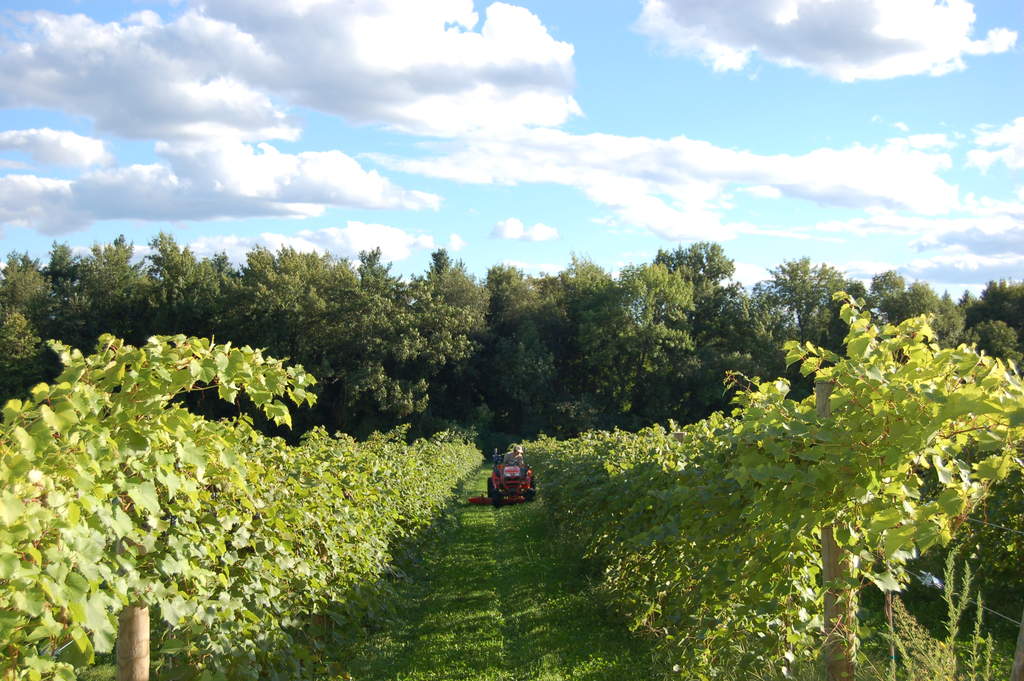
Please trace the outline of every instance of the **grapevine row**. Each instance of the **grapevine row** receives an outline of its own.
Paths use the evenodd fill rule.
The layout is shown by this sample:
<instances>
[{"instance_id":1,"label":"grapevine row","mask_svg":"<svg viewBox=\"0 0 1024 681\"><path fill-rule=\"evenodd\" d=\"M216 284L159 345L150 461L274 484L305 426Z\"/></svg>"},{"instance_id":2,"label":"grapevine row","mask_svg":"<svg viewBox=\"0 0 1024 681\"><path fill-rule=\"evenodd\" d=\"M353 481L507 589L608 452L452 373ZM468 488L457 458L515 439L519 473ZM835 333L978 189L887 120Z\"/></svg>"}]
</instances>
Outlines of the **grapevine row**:
<instances>
[{"instance_id":1,"label":"grapevine row","mask_svg":"<svg viewBox=\"0 0 1024 681\"><path fill-rule=\"evenodd\" d=\"M688 670L698 669L707 679L771 665L782 672L818 657L826 630L856 645L857 622L848 620L840 629L825 620L825 593L832 592L841 612L855 613L858 590L872 584L884 591L900 591L908 581L906 562L937 545L949 544L967 516L1012 469L1021 467L1024 385L1014 366L978 353L974 347L938 348L925 317L879 328L855 300L847 298L841 313L849 328L843 357L809 344L787 343L788 360L821 385L831 387L830 416L820 416L813 397L791 400L787 380L743 384L731 415L719 414L681 429L654 427L638 432L591 432L569 442L542 438L530 446L548 504L566 533L603 569L603 585L638 628L661 635L664 650ZM828 583L822 579L822 539L829 531L841 555L839 576Z\"/></svg>"},{"instance_id":2,"label":"grapevine row","mask_svg":"<svg viewBox=\"0 0 1024 681\"><path fill-rule=\"evenodd\" d=\"M460 478L479 463L479 452L468 444L443 436L406 445L401 431L362 442L314 429L296 447L260 433L246 416L215 421L187 409L188 394L214 392L229 403L244 398L278 424L291 424L287 402L312 404L314 379L302 370L263 356L260 351L186 337L154 338L138 349L106 335L93 356L56 345L65 368L53 385L39 384L26 400L10 400L3 409L0 452L0 679L75 678L76 669L114 646L118 613L128 605L147 606L153 614L153 666L159 678L259 678L324 669L325 651L357 630L376 603L395 542L429 524Z\"/></svg>"}]
</instances>

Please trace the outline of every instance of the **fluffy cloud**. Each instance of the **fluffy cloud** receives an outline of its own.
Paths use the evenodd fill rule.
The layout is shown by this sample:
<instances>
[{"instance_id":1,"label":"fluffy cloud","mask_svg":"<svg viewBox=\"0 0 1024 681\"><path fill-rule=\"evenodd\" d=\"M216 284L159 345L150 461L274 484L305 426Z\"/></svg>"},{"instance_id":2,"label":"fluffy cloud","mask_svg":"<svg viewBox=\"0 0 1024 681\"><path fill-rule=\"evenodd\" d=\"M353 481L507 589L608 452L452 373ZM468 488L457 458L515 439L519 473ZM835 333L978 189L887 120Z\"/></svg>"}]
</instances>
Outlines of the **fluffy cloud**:
<instances>
[{"instance_id":1,"label":"fluffy cloud","mask_svg":"<svg viewBox=\"0 0 1024 681\"><path fill-rule=\"evenodd\" d=\"M564 266L546 263L532 263L515 260L504 260L503 264L507 266L516 268L528 273L543 274L555 274L563 270Z\"/></svg>"},{"instance_id":2,"label":"fluffy cloud","mask_svg":"<svg viewBox=\"0 0 1024 681\"><path fill-rule=\"evenodd\" d=\"M8 40L0 52L0 107L44 107L91 117L99 129L128 137L147 138L216 137L230 136L248 139L296 138L298 130L266 95L239 79L230 63L245 60L264 64L271 56L264 54L255 39L222 22L216 22L192 11L173 23L165 24L152 12L141 12L123 23L101 24L82 14L70 15L39 12L15 14L27 39L19 44Z\"/></svg>"},{"instance_id":3,"label":"fluffy cloud","mask_svg":"<svg viewBox=\"0 0 1024 681\"><path fill-rule=\"evenodd\" d=\"M491 233L491 237L514 240L535 241L544 241L557 239L559 235L556 229L542 223L537 223L527 229L518 218L508 218L497 223Z\"/></svg>"},{"instance_id":4,"label":"fluffy cloud","mask_svg":"<svg viewBox=\"0 0 1024 681\"><path fill-rule=\"evenodd\" d=\"M9 225L24 227L35 227L60 223L72 224L78 227L82 224L80 216L71 214L69 209L72 181L38 177L33 175L8 175L0 177L0 226Z\"/></svg>"},{"instance_id":5,"label":"fluffy cloud","mask_svg":"<svg viewBox=\"0 0 1024 681\"><path fill-rule=\"evenodd\" d=\"M975 142L977 146L982 148L973 150L968 153L968 163L980 168L986 172L993 163L1001 162L1011 169L1019 169L1024 168L1024 117L1020 117L996 130L982 129L976 131Z\"/></svg>"},{"instance_id":6,"label":"fluffy cloud","mask_svg":"<svg viewBox=\"0 0 1024 681\"><path fill-rule=\"evenodd\" d=\"M472 129L559 124L580 110L570 94L573 82L572 45L554 40L536 16L526 9L498 2L487 7L482 23L470 0L286 1L260 4L241 0L206 0L166 23L153 12L140 12L121 22L99 23L86 16L41 12L13 14L20 42L10 38L0 45L0 106L45 107L91 117L99 129L130 137L165 139L233 138L244 140L295 139L299 129L287 113L286 104L302 105L341 115L356 123L379 123L414 133L449 135Z\"/></svg>"},{"instance_id":7,"label":"fluffy cloud","mask_svg":"<svg viewBox=\"0 0 1024 681\"><path fill-rule=\"evenodd\" d=\"M998 255L981 255L969 253L956 253L935 256L931 258L916 259L899 268L899 272L914 278L959 287L973 286L984 282L1002 279L1019 279L1024 268L1024 253L1009 253Z\"/></svg>"},{"instance_id":8,"label":"fluffy cloud","mask_svg":"<svg viewBox=\"0 0 1024 681\"><path fill-rule=\"evenodd\" d=\"M53 180L26 175L8 175L0 178L0 222L32 227L51 235L71 231L97 220L122 219L165 221L258 217L305 217L321 214L329 206L364 208L437 209L441 200L436 195L403 189L374 171L366 171L355 160L338 151L283 154L267 143L254 146L229 140L220 143L160 144L157 149L170 163L138 165L90 171L75 180Z\"/></svg>"},{"instance_id":9,"label":"fluffy cloud","mask_svg":"<svg viewBox=\"0 0 1024 681\"><path fill-rule=\"evenodd\" d=\"M734 262L735 271L732 280L737 282L747 287L751 287L760 282L769 279L771 275L767 269L759 265L750 263Z\"/></svg>"},{"instance_id":10,"label":"fluffy cloud","mask_svg":"<svg viewBox=\"0 0 1024 681\"><path fill-rule=\"evenodd\" d=\"M400 159L374 155L376 160L395 169L462 182L489 184L550 183L578 188L597 204L609 207L617 223L645 228L667 239L731 239L742 226L722 222L729 205L726 188L735 184L759 195L803 199L826 206L872 210L910 210L926 215L944 214L959 205L958 188L938 175L953 166L948 154L916 149L901 139L877 146L856 145L843 149L821 148L802 155L764 155L721 147L682 136L670 140L597 134L575 135L554 129L534 129L511 135L475 136L440 147L435 157Z\"/></svg>"},{"instance_id":11,"label":"fluffy cloud","mask_svg":"<svg viewBox=\"0 0 1024 681\"><path fill-rule=\"evenodd\" d=\"M14 130L0 132L0 150L15 150L28 154L36 163L70 166L88 166L111 163L112 158L108 153L102 140L82 136L70 131L58 131L46 128L40 129Z\"/></svg>"},{"instance_id":12,"label":"fluffy cloud","mask_svg":"<svg viewBox=\"0 0 1024 681\"><path fill-rule=\"evenodd\" d=\"M246 237L232 235L205 237L192 241L188 245L199 256L208 256L223 252L234 262L244 262L245 254L254 248L263 247L275 252L283 248L290 248L302 252L328 253L344 258L357 258L360 252L381 248L383 260L396 261L407 259L416 251L433 249L437 246L430 235L416 235L392 226L354 221L348 221L345 227L334 227L315 230L302 230L290 235L268 232L256 236Z\"/></svg>"},{"instance_id":13,"label":"fluffy cloud","mask_svg":"<svg viewBox=\"0 0 1024 681\"><path fill-rule=\"evenodd\" d=\"M1002 225L1003 229L995 228L991 225L967 226L969 221L965 221L965 228L936 234L917 242L919 249L940 247L986 257L1003 256L1010 254L1024 254L1024 221ZM1021 272L1015 276L1020 279Z\"/></svg>"},{"instance_id":14,"label":"fluffy cloud","mask_svg":"<svg viewBox=\"0 0 1024 681\"><path fill-rule=\"evenodd\" d=\"M458 233L452 233L449 238L447 249L454 252L460 251L468 244Z\"/></svg>"},{"instance_id":15,"label":"fluffy cloud","mask_svg":"<svg viewBox=\"0 0 1024 681\"><path fill-rule=\"evenodd\" d=\"M801 68L839 80L882 79L918 74L940 75L965 68L963 56L1004 52L1014 45L1018 34L1004 28L991 29L983 40L971 39L975 16L972 3L965 0L724 0L697 3L690 0L646 0L636 28L677 52L698 54L720 71L742 69L754 54L782 66Z\"/></svg>"}]
</instances>

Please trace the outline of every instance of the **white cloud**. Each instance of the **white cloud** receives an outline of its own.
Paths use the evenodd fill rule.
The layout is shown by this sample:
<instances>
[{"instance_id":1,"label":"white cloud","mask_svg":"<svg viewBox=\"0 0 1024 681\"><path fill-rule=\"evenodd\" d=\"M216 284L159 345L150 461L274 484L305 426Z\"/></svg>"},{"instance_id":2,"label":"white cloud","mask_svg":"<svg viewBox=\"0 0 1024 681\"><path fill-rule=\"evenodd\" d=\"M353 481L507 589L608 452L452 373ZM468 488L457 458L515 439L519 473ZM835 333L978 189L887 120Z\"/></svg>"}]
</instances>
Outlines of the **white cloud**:
<instances>
[{"instance_id":1,"label":"white cloud","mask_svg":"<svg viewBox=\"0 0 1024 681\"><path fill-rule=\"evenodd\" d=\"M918 74L940 75L965 68L963 56L1005 52L1016 43L1017 33L1003 28L991 29L983 40L971 39L975 17L973 5L966 0L719 0L715 2L695 2L691 0L646 0L635 28L676 52L698 54L718 71L743 69L754 54L782 66L801 68L842 81L891 78Z\"/></svg>"},{"instance_id":2,"label":"white cloud","mask_svg":"<svg viewBox=\"0 0 1024 681\"><path fill-rule=\"evenodd\" d=\"M219 143L157 144L157 152L168 158L176 174L189 179L193 186L209 188L223 194L265 199L290 204L312 204L341 205L366 208L438 209L441 198L429 193L401 189L375 171L364 170L356 160L337 150L321 152L308 151L295 154L284 154L268 143L253 145L228 141Z\"/></svg>"},{"instance_id":3,"label":"white cloud","mask_svg":"<svg viewBox=\"0 0 1024 681\"><path fill-rule=\"evenodd\" d=\"M233 138L243 140L296 139L299 130L287 112L287 105L301 105L340 115L355 123L379 123L413 133L451 135L474 129L558 124L581 111L570 94L573 84L572 45L554 40L537 17L526 9L499 2L487 7L482 23L470 0L380 0L373 2L295 0L267 3L244 0L205 0L168 23L152 12L140 12L121 22L101 23L83 15L26 12L10 15L20 42L10 41L0 53L0 106L51 108L92 118L98 129L130 137L165 139Z\"/></svg>"},{"instance_id":4,"label":"white cloud","mask_svg":"<svg viewBox=\"0 0 1024 681\"><path fill-rule=\"evenodd\" d=\"M454 252L460 251L468 244L458 233L452 233L449 238L447 249Z\"/></svg>"},{"instance_id":5,"label":"white cloud","mask_svg":"<svg viewBox=\"0 0 1024 681\"><path fill-rule=\"evenodd\" d=\"M855 279L859 279L869 286L871 278L878 274L885 272L899 269L899 265L884 261L862 260L860 261L848 261L842 264L833 264L833 266L840 270L847 276Z\"/></svg>"},{"instance_id":6,"label":"white cloud","mask_svg":"<svg viewBox=\"0 0 1024 681\"><path fill-rule=\"evenodd\" d=\"M956 146L954 142L950 140L946 134L940 133L932 133L928 134L920 134L912 135L902 138L894 138L887 141L891 145L905 144L909 148L918 150L941 149L950 149Z\"/></svg>"},{"instance_id":7,"label":"white cloud","mask_svg":"<svg viewBox=\"0 0 1024 681\"><path fill-rule=\"evenodd\" d=\"M366 171L352 158L338 151L285 154L268 144L254 146L230 140L219 143L157 144L157 150L170 162L89 171L75 180L52 180L26 175L6 175L0 181L0 222L28 226L53 235L78 229L98 220L123 219L162 221L258 217L308 217L322 214L329 205L373 209L438 209L440 196L400 188L375 171Z\"/></svg>"},{"instance_id":8,"label":"white cloud","mask_svg":"<svg viewBox=\"0 0 1024 681\"><path fill-rule=\"evenodd\" d=\"M770 272L762 266L750 263L736 262L734 264L735 269L732 280L746 287L750 287L771 277Z\"/></svg>"},{"instance_id":9,"label":"white cloud","mask_svg":"<svg viewBox=\"0 0 1024 681\"><path fill-rule=\"evenodd\" d=\"M670 240L691 239L725 240L734 237L742 226L723 222L723 216L730 206L726 188L733 184L757 188L761 195L773 194L842 208L908 210L928 215L943 214L958 206L958 189L938 175L953 165L948 154L914 149L904 141L869 147L857 145L842 149L821 148L801 155L761 155L746 151L723 148L682 136L666 139L599 134L577 135L554 129L534 129L511 135L474 136L438 147L440 153L432 158L400 159L372 154L377 161L397 170L468 183L488 184L551 183L579 188L591 200L610 209L615 220L604 223L642 227Z\"/></svg>"},{"instance_id":10,"label":"white cloud","mask_svg":"<svg viewBox=\"0 0 1024 681\"><path fill-rule=\"evenodd\" d=\"M0 226L9 225L24 227L36 227L47 233L55 233L62 231L56 226L62 224L72 224L77 228L82 225L81 217L73 214L69 207L72 181L17 174L0 176Z\"/></svg>"},{"instance_id":11,"label":"white cloud","mask_svg":"<svg viewBox=\"0 0 1024 681\"><path fill-rule=\"evenodd\" d=\"M941 254L930 258L916 259L897 269L902 274L927 281L964 287L995 280L1004 279L1020 280L1024 267L1024 253L1010 253L998 255L979 255L970 253Z\"/></svg>"},{"instance_id":12,"label":"white cloud","mask_svg":"<svg viewBox=\"0 0 1024 681\"><path fill-rule=\"evenodd\" d=\"M742 187L740 190L760 198L771 199L776 199L781 198L782 193L777 187L762 185L755 185L757 186Z\"/></svg>"},{"instance_id":13,"label":"white cloud","mask_svg":"<svg viewBox=\"0 0 1024 681\"><path fill-rule=\"evenodd\" d=\"M354 221L348 221L345 227L333 227L316 230L302 230L290 235L268 232L253 237L231 235L202 237L187 244L198 256L210 256L224 251L233 262L244 262L246 253L260 246L275 252L283 248L290 248L302 252L328 253L343 258L357 258L360 252L380 248L383 260L396 261L407 259L416 251L436 249L434 239L428 235L416 235L392 226Z\"/></svg>"},{"instance_id":14,"label":"white cloud","mask_svg":"<svg viewBox=\"0 0 1024 681\"><path fill-rule=\"evenodd\" d=\"M514 240L535 241L544 241L556 239L560 236L556 229L542 223L537 223L528 228L524 226L523 222L517 218L508 218L498 222L491 233L491 237Z\"/></svg>"},{"instance_id":15,"label":"white cloud","mask_svg":"<svg viewBox=\"0 0 1024 681\"><path fill-rule=\"evenodd\" d=\"M996 130L982 129L975 130L975 142L978 147L984 147L968 152L968 164L978 167L986 172L993 163L1001 162L1011 169L1024 169L1024 117L1020 117Z\"/></svg>"},{"instance_id":16,"label":"white cloud","mask_svg":"<svg viewBox=\"0 0 1024 681\"><path fill-rule=\"evenodd\" d=\"M0 132L0 150L14 150L23 152L31 156L36 163L70 166L87 166L110 163L113 159L107 151L102 140L82 136L70 131L59 131L46 128L39 129L13 130Z\"/></svg>"},{"instance_id":17,"label":"white cloud","mask_svg":"<svg viewBox=\"0 0 1024 681\"><path fill-rule=\"evenodd\" d=\"M217 22L194 11L167 25L151 12L136 14L131 22L100 24L83 14L63 15L46 12L12 14L27 40L10 44L0 52L0 107L44 107L93 118L98 129L129 137L162 139L230 136L246 139L294 139L299 131L264 93L238 79L231 63L244 61L265 65L269 59L252 36L245 35L229 24Z\"/></svg>"},{"instance_id":18,"label":"white cloud","mask_svg":"<svg viewBox=\"0 0 1024 681\"><path fill-rule=\"evenodd\" d=\"M909 126L903 122L896 121L892 125L896 128L903 132L909 132Z\"/></svg>"},{"instance_id":19,"label":"white cloud","mask_svg":"<svg viewBox=\"0 0 1024 681\"><path fill-rule=\"evenodd\" d=\"M564 266L546 263L532 263L521 261L508 259L503 261L504 265L522 270L527 273L544 274L556 274L562 270Z\"/></svg>"},{"instance_id":20,"label":"white cloud","mask_svg":"<svg viewBox=\"0 0 1024 681\"><path fill-rule=\"evenodd\" d=\"M994 209L990 200L965 202L965 212L947 217L934 217L900 214L892 212L879 212L871 215L841 220L828 220L792 229L803 234L836 234L852 239L862 239L884 235L898 235L915 238L910 245L920 250L957 245L957 235L976 232L985 235L985 239L997 239L998 235L1013 231L1021 226L1021 218L1024 214L1024 205L1004 203L1001 212ZM764 234L763 228L755 228L750 232ZM1013 206L1018 207L1014 213Z\"/></svg>"}]
</instances>

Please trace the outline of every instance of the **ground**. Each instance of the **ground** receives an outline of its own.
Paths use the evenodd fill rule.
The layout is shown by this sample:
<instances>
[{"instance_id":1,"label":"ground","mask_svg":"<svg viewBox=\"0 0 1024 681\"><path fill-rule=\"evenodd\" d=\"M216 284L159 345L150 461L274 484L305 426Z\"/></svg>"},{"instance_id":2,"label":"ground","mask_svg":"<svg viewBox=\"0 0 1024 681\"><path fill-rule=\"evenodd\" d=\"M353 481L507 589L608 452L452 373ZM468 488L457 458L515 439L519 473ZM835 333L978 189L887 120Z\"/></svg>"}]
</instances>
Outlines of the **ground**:
<instances>
[{"instance_id":1,"label":"ground","mask_svg":"<svg viewBox=\"0 0 1024 681\"><path fill-rule=\"evenodd\" d=\"M605 608L583 572L578 558L566 553L558 543L543 507L543 484L537 502L495 509L489 506L463 505L451 510L450 526L424 547L423 558L400 589L402 608L393 624L374 634L358 651L350 672L355 681L636 681L654 678L649 643L627 631L625 623ZM462 485L461 498L484 492L487 468Z\"/></svg>"}]
</instances>

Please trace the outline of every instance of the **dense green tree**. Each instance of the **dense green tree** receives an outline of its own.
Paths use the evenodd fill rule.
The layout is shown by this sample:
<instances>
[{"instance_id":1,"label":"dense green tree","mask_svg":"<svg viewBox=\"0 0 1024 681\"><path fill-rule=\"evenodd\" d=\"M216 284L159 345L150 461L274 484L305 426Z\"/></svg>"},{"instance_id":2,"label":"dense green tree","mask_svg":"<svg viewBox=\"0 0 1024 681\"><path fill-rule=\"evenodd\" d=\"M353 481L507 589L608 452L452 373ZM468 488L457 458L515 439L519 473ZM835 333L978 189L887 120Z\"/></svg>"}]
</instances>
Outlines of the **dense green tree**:
<instances>
[{"instance_id":1,"label":"dense green tree","mask_svg":"<svg viewBox=\"0 0 1024 681\"><path fill-rule=\"evenodd\" d=\"M514 267L499 265L490 268L484 283L487 305L486 328L475 366L480 391L487 405L491 418L490 429L511 435L543 428L549 421L541 406L551 404L556 376L554 355L544 340L542 318L543 302L536 280L526 277L522 271Z\"/></svg>"},{"instance_id":2,"label":"dense green tree","mask_svg":"<svg viewBox=\"0 0 1024 681\"><path fill-rule=\"evenodd\" d=\"M713 411L728 408L730 397L724 388L723 379L728 372L738 372L748 375L776 375L783 370L780 354L765 351L776 345L781 334L782 311L774 308L759 309L740 283L733 281L735 267L720 245L709 242L698 242L687 247L679 247L670 252L662 250L658 252L655 261L682 275L693 287L693 304L688 313L689 331L693 339L694 350L677 358L675 379L680 396L672 408L672 417L687 422L703 418Z\"/></svg>"},{"instance_id":3,"label":"dense green tree","mask_svg":"<svg viewBox=\"0 0 1024 681\"><path fill-rule=\"evenodd\" d=\"M162 232L149 243L152 251L146 258L146 278L143 293L151 331L157 333L181 333L198 336L216 335L224 327L225 305L225 291L232 276L237 276L227 264L226 255L213 259L198 259L189 248L179 246L169 234Z\"/></svg>"},{"instance_id":4,"label":"dense green tree","mask_svg":"<svg viewBox=\"0 0 1024 681\"><path fill-rule=\"evenodd\" d=\"M1021 342L1024 338L1024 282L1014 282L1002 280L989 282L977 299L966 294L959 307L964 311L966 328L965 338L969 341L978 343L981 348L997 356L1010 357L1020 356L1024 348Z\"/></svg>"},{"instance_id":5,"label":"dense green tree","mask_svg":"<svg viewBox=\"0 0 1024 681\"><path fill-rule=\"evenodd\" d=\"M84 316L74 325L82 329L84 347L91 347L102 333L111 333L130 342L141 344L151 334L148 322L144 315L145 307L143 295L144 272L141 263L135 261L133 245L121 236L109 244L95 245L90 249L90 255L80 260L78 276L78 292L82 300L78 312Z\"/></svg>"},{"instance_id":6,"label":"dense green tree","mask_svg":"<svg viewBox=\"0 0 1024 681\"><path fill-rule=\"evenodd\" d=\"M29 320L19 310L8 307L0 307L0 404L11 398L20 397L33 385L38 382L49 367L44 346Z\"/></svg>"},{"instance_id":7,"label":"dense green tree","mask_svg":"<svg viewBox=\"0 0 1024 681\"><path fill-rule=\"evenodd\" d=\"M49 284L42 272L39 262L23 253L12 252L7 256L0 280L0 308L11 311L17 311L31 323L34 330L43 326L48 318L48 303L50 292Z\"/></svg>"},{"instance_id":8,"label":"dense green tree","mask_svg":"<svg viewBox=\"0 0 1024 681\"><path fill-rule=\"evenodd\" d=\"M940 343L947 346L955 346L961 339L964 323L963 314L947 293L941 297L925 282L914 282L908 286L904 278L894 271L887 271L873 277L867 298L870 307L874 309L881 321L896 324L918 315L927 314L933 317L932 327L936 332Z\"/></svg>"},{"instance_id":9,"label":"dense green tree","mask_svg":"<svg viewBox=\"0 0 1024 681\"><path fill-rule=\"evenodd\" d=\"M44 267L43 272L49 284L50 290L47 321L40 329L41 334L46 338L58 340L78 348L90 348L95 339L88 336L87 326L93 316L89 303L81 289L82 258L76 255L68 245L55 242L51 247L48 264Z\"/></svg>"},{"instance_id":10,"label":"dense green tree","mask_svg":"<svg viewBox=\"0 0 1024 681\"><path fill-rule=\"evenodd\" d=\"M618 384L629 391L622 412L631 412L636 425L665 420L673 416L680 397L679 367L683 358L693 352L693 345L688 314L694 307L693 286L679 271L671 272L664 265L656 264L626 267L621 273L618 282L626 309L625 322L617 334L618 356Z\"/></svg>"},{"instance_id":11,"label":"dense green tree","mask_svg":"<svg viewBox=\"0 0 1024 681\"><path fill-rule=\"evenodd\" d=\"M471 359L480 346L484 332L487 307L486 291L469 275L462 261L453 262L444 249L432 253L432 263L425 277L413 277L410 292L416 329L423 337L423 351L415 363L415 370L428 381L428 402L419 420L421 432L431 432L456 425L465 425L469 420L467 416L479 400Z\"/></svg>"},{"instance_id":12,"label":"dense green tree","mask_svg":"<svg viewBox=\"0 0 1024 681\"><path fill-rule=\"evenodd\" d=\"M590 428L639 427L670 418L689 423L730 405L723 379L729 372L766 377L786 374L781 344L791 337L838 349L844 330L831 294L841 289L868 300L881 320L895 323L921 313L933 314L933 327L944 345L971 339L990 353L1016 359L1022 355L1024 286L994 281L979 297L965 296L958 304L921 282L909 283L895 271L877 275L868 289L827 265L813 266L807 258L783 263L771 272L771 278L749 291L734 280L735 267L720 245L705 241L658 252L653 262L625 267L617 275L580 257L556 275L529 276L516 268L499 264L478 281L444 249L434 252L424 274L407 278L394 275L377 250L360 254L358 264L326 254L254 248L238 268L223 254L204 259L163 232L150 242L147 256L140 260L124 237L79 255L66 244L54 244L45 267L25 254L9 254L0 283L0 327L6 355L4 388L48 378L50 355L41 351L40 339L54 338L88 349L101 333L112 332L136 343L155 333L188 333L259 347L303 365L319 379L317 406L295 414L297 432L315 424L360 435L408 422L416 436L457 425L474 426L495 446L541 432L570 437ZM791 369L795 390L807 390L806 382Z\"/></svg>"},{"instance_id":13,"label":"dense green tree","mask_svg":"<svg viewBox=\"0 0 1024 681\"><path fill-rule=\"evenodd\" d=\"M978 348L993 356L1020 362L1022 357L1019 339L1017 331L1002 320L996 319L988 319L978 323L970 329L967 335L968 342L976 343Z\"/></svg>"},{"instance_id":14,"label":"dense green tree","mask_svg":"<svg viewBox=\"0 0 1024 681\"><path fill-rule=\"evenodd\" d=\"M835 318L832 294L846 288L847 281L839 270L825 264L812 266L810 259L806 257L795 261L788 261L769 272L772 278L755 286L755 295L761 297L769 305L783 311L785 315L783 332L790 338L821 345L829 345L830 329Z\"/></svg>"}]
</instances>

